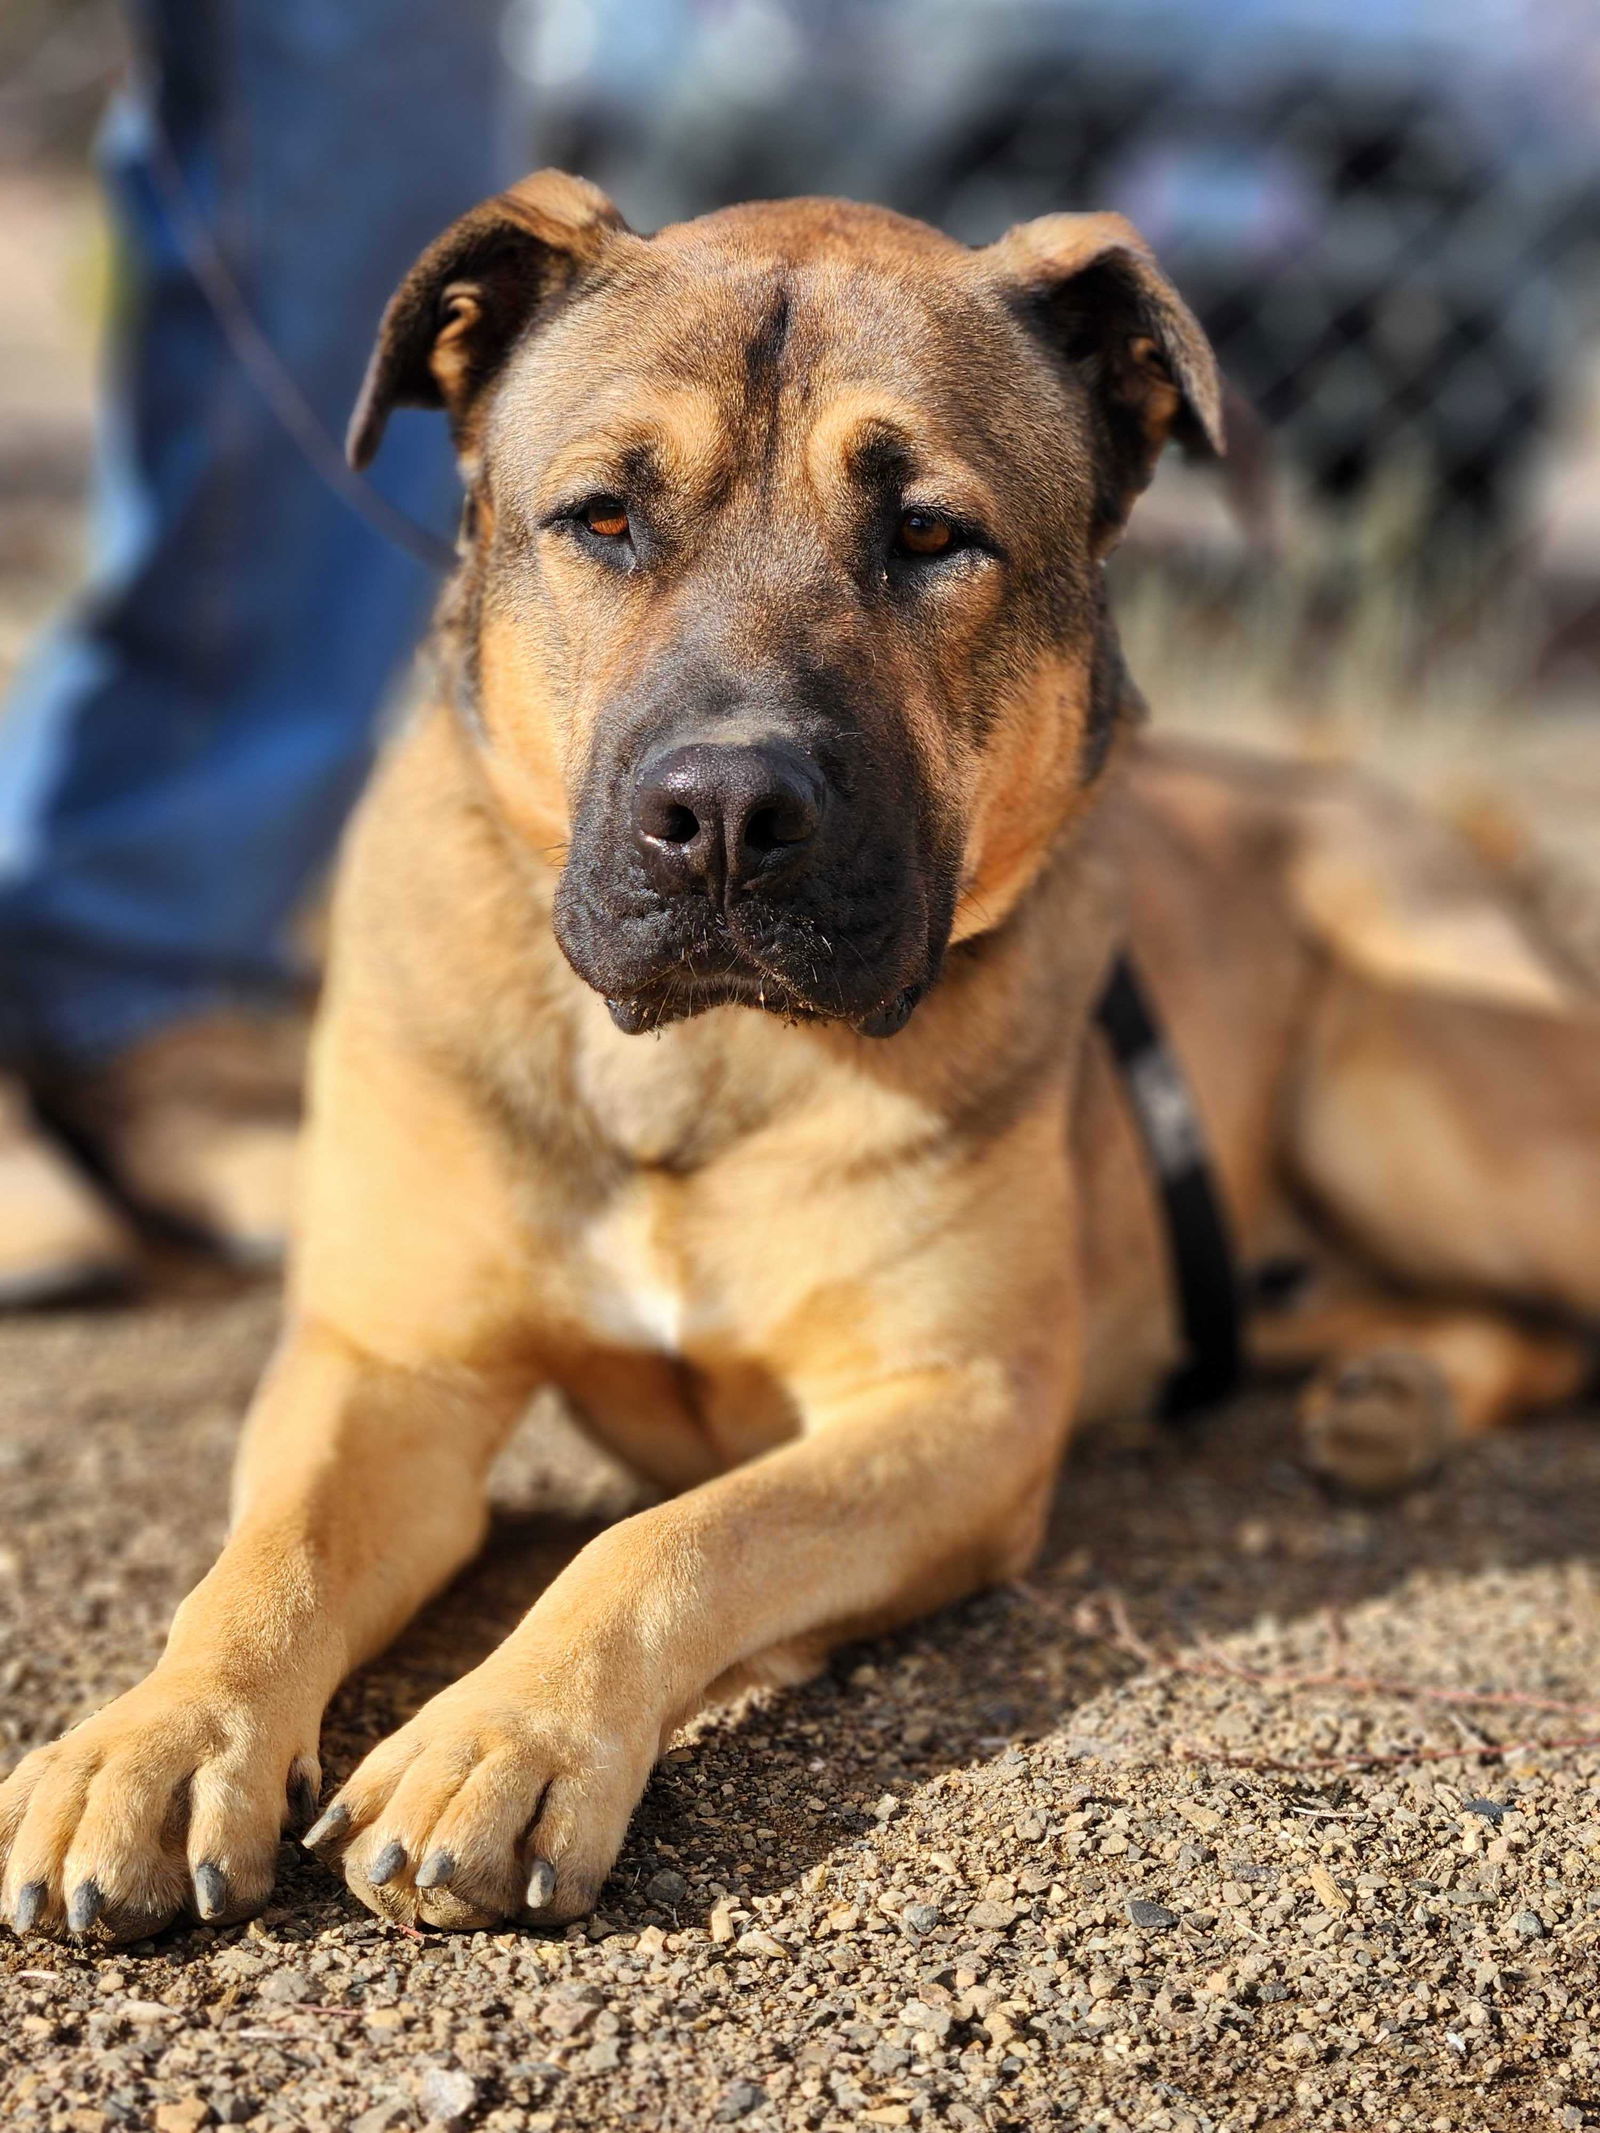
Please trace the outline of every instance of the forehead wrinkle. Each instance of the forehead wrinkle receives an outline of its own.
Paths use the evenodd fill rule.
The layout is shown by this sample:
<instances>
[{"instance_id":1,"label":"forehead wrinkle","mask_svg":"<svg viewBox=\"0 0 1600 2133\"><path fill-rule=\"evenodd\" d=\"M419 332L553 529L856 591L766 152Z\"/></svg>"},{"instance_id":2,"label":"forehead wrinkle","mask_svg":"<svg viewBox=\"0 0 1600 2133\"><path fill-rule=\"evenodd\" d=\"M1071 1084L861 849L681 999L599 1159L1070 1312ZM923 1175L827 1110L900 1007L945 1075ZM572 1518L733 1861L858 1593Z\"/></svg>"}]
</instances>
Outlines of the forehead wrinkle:
<instances>
[{"instance_id":1,"label":"forehead wrinkle","mask_svg":"<svg viewBox=\"0 0 1600 2133\"><path fill-rule=\"evenodd\" d=\"M983 515L993 513L997 505L990 485L970 463L924 437L927 414L908 403L891 400L876 392L849 393L821 409L805 443L807 470L814 488L824 490L842 484L863 486L863 463L878 454L901 463L907 485L930 491L927 499Z\"/></svg>"},{"instance_id":2,"label":"forehead wrinkle","mask_svg":"<svg viewBox=\"0 0 1600 2133\"><path fill-rule=\"evenodd\" d=\"M553 506L586 480L600 485L609 479L628 492L664 490L691 503L709 501L726 485L730 469L730 444L727 421L715 395L706 389L687 388L654 394L642 401L630 394L625 413L606 424L603 420L569 440L553 455L540 480L546 503Z\"/></svg>"},{"instance_id":3,"label":"forehead wrinkle","mask_svg":"<svg viewBox=\"0 0 1600 2133\"><path fill-rule=\"evenodd\" d=\"M1067 410L1056 366L1042 362L1023 328L991 291L967 282L906 285L874 268L842 261L818 270L818 291L831 284L830 311L843 328L829 336L816 386L825 381L841 394L875 392L900 403L894 414L913 437L959 440L961 462L1003 483L1017 468L1033 462L1035 473L1050 481L1054 461L1064 465L1069 454L1048 454L1039 468L1039 438L1060 431Z\"/></svg>"},{"instance_id":4,"label":"forehead wrinkle","mask_svg":"<svg viewBox=\"0 0 1600 2133\"><path fill-rule=\"evenodd\" d=\"M823 489L842 474L849 480L853 456L873 445L909 455L919 413L910 404L891 399L880 391L847 392L822 406L815 415L805 442L805 462L814 488Z\"/></svg>"}]
</instances>

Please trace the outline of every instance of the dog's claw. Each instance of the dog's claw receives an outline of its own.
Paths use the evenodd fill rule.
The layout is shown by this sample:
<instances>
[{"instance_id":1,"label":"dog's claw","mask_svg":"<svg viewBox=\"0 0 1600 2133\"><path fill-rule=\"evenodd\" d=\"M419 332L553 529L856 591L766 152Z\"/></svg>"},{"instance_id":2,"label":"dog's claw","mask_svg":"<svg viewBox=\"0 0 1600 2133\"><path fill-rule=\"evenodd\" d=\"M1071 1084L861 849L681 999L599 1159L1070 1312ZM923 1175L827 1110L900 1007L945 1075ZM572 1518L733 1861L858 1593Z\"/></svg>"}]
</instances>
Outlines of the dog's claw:
<instances>
[{"instance_id":1,"label":"dog's claw","mask_svg":"<svg viewBox=\"0 0 1600 2133\"><path fill-rule=\"evenodd\" d=\"M195 1868L194 1881L199 1916L204 1922L219 1918L227 1908L229 1895L228 1881L223 1872L213 1863L205 1862Z\"/></svg>"},{"instance_id":2,"label":"dog's claw","mask_svg":"<svg viewBox=\"0 0 1600 2133\"><path fill-rule=\"evenodd\" d=\"M101 1915L105 1902L104 1892L94 1880L86 1879L73 1891L68 1908L68 1929L75 1934L83 1934L91 1930Z\"/></svg>"},{"instance_id":3,"label":"dog's claw","mask_svg":"<svg viewBox=\"0 0 1600 2133\"><path fill-rule=\"evenodd\" d=\"M301 1841L304 1848L313 1851L342 1834L350 1820L349 1807L335 1801L305 1833Z\"/></svg>"},{"instance_id":4,"label":"dog's claw","mask_svg":"<svg viewBox=\"0 0 1600 2133\"><path fill-rule=\"evenodd\" d=\"M25 1934L34 1928L43 1910L47 1893L46 1882L36 1880L25 1884L18 1892L14 1915L14 1929L19 1934Z\"/></svg>"},{"instance_id":5,"label":"dog's claw","mask_svg":"<svg viewBox=\"0 0 1600 2133\"><path fill-rule=\"evenodd\" d=\"M415 1877L415 1885L420 1889L429 1889L448 1885L457 1865L452 1854L440 1849L429 1856Z\"/></svg>"},{"instance_id":6,"label":"dog's claw","mask_svg":"<svg viewBox=\"0 0 1600 2133\"><path fill-rule=\"evenodd\" d=\"M403 1869L407 1862L407 1855L404 1847L399 1841L392 1841L385 1845L372 1862L366 1877L371 1886L384 1887Z\"/></svg>"},{"instance_id":7,"label":"dog's claw","mask_svg":"<svg viewBox=\"0 0 1600 2133\"><path fill-rule=\"evenodd\" d=\"M531 1868L527 1885L526 1900L528 1908L535 1911L545 1908L552 1900L556 1891L557 1877L556 1868L546 1859L536 1859Z\"/></svg>"}]
</instances>

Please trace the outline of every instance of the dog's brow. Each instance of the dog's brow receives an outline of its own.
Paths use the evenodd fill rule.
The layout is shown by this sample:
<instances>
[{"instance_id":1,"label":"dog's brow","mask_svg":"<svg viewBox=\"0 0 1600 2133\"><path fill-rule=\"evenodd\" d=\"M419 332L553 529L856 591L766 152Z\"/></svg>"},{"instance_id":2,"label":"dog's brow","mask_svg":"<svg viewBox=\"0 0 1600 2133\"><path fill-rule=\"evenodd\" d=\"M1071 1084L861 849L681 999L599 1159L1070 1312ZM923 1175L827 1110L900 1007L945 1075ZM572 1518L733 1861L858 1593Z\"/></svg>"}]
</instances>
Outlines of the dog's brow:
<instances>
[{"instance_id":1,"label":"dog's brow","mask_svg":"<svg viewBox=\"0 0 1600 2133\"><path fill-rule=\"evenodd\" d=\"M919 424L918 411L912 406L875 391L845 392L821 408L812 426L806 451L814 479L825 479L842 471L850 477L859 454L867 452L882 460L893 453L910 458Z\"/></svg>"},{"instance_id":2,"label":"dog's brow","mask_svg":"<svg viewBox=\"0 0 1600 2133\"><path fill-rule=\"evenodd\" d=\"M551 509L583 490L612 487L637 498L667 489L686 502L705 502L720 488L727 474L729 447L726 420L714 396L706 391L689 390L660 396L610 429L598 426L571 440L553 459L541 479L541 502Z\"/></svg>"},{"instance_id":3,"label":"dog's brow","mask_svg":"<svg viewBox=\"0 0 1600 2133\"><path fill-rule=\"evenodd\" d=\"M887 400L880 394L853 394L823 409L812 429L806 452L812 484L824 491L843 482L868 493L915 492L981 521L993 521L997 502L989 486L971 465L926 439L927 418L911 406Z\"/></svg>"}]
</instances>

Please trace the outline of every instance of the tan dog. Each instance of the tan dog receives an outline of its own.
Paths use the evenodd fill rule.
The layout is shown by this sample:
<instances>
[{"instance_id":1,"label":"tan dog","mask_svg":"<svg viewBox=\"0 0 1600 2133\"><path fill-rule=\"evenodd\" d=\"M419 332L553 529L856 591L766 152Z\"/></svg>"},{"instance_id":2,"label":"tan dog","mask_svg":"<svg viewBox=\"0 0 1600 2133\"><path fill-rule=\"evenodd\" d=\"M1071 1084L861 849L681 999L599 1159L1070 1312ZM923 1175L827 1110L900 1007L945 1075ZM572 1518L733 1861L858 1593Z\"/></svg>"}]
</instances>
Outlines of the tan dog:
<instances>
[{"instance_id":1,"label":"tan dog","mask_svg":"<svg viewBox=\"0 0 1600 2133\"><path fill-rule=\"evenodd\" d=\"M585 1548L501 1648L367 1756L312 1832L364 1902L400 1921L568 1920L594 1903L653 1761L687 1713L744 1682L798 1679L838 1641L884 1629L1030 1563L1073 1416L1147 1401L1175 1355L1162 1235L1134 1136L1089 1015L1114 947L1129 935L1198 1091L1246 1262L1307 1250L1325 1272L1309 1309L1265 1322L1260 1347L1281 1359L1333 1358L1307 1408L1317 1456L1357 1479L1396 1479L1458 1433L1576 1385L1584 1350L1558 1323L1600 1314L1600 1057L1594 1017L1462 853L1356 782L1142 748L1101 589L1101 564L1170 434L1219 440L1218 382L1202 333L1127 226L1113 217L1047 217L976 253L888 213L820 201L743 208L641 239L584 183L544 173L464 219L423 257L389 309L353 436L365 460L396 401L447 408L472 496L463 564L448 601L440 698L391 755L345 861L314 1074L302 1228L285 1337L247 1425L232 1534L148 1679L15 1770L0 1796L5 1911L18 1927L143 1935L181 1911L233 1919L266 1898L287 1800L314 1798L324 1703L477 1548L493 1455L537 1388L558 1386L593 1433L668 1493Z\"/></svg>"}]
</instances>

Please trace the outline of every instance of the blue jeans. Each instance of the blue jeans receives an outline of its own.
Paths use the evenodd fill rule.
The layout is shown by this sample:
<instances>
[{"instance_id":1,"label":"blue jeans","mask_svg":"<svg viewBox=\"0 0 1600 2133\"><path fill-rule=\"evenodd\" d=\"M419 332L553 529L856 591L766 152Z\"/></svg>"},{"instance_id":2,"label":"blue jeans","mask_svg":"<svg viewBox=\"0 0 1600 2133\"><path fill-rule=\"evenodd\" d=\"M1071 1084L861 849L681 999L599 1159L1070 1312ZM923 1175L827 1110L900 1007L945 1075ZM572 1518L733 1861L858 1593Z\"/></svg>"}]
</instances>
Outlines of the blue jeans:
<instances>
[{"instance_id":1,"label":"blue jeans","mask_svg":"<svg viewBox=\"0 0 1600 2133\"><path fill-rule=\"evenodd\" d=\"M494 0L143 0L137 21L151 64L109 117L103 152L125 269L97 459L93 568L82 597L40 647L0 715L0 1054L90 1061L169 1021L225 1001L277 997L295 976L287 923L330 852L369 763L378 716L426 621L437 583L425 567L389 545L312 471L229 348L175 238L152 121L256 321L326 428L341 436L384 302L417 251L456 215L515 173ZM392 502L450 539L460 503L441 418L412 411L394 421L376 475Z\"/></svg>"}]
</instances>

